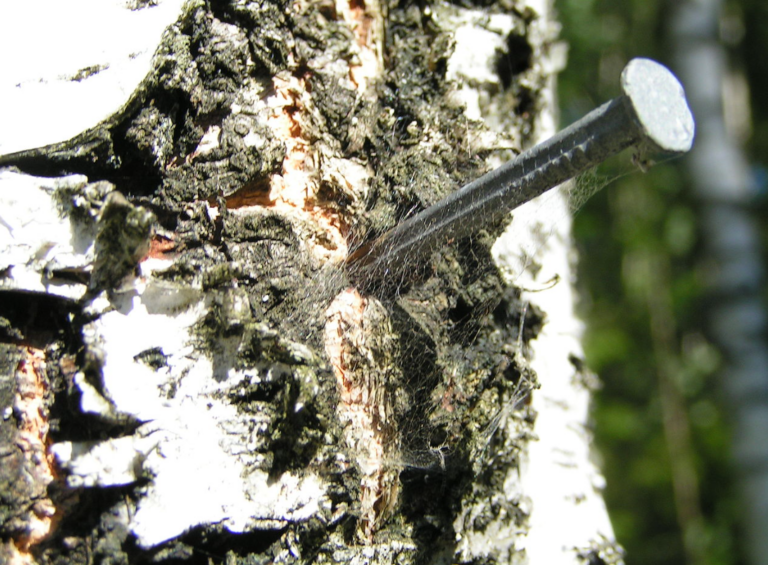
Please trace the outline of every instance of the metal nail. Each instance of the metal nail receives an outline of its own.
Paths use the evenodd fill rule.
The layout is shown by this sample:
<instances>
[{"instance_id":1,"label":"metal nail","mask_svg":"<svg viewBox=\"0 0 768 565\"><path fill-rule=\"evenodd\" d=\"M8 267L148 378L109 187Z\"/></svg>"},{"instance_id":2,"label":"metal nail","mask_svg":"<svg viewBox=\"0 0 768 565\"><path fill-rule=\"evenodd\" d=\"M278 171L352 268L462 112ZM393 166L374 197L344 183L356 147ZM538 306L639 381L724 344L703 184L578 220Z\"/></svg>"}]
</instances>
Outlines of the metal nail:
<instances>
[{"instance_id":1,"label":"metal nail","mask_svg":"<svg viewBox=\"0 0 768 565\"><path fill-rule=\"evenodd\" d=\"M401 223L372 242L358 249L347 258L346 267L354 283L365 290L382 294L394 292L408 279L407 275L425 262L433 252L450 242L470 235L501 220L517 207L630 147L634 147L642 154L681 154L690 150L693 142L695 125L683 88L675 76L663 65L649 59L640 58L631 60L624 70L621 79L622 95L604 104L546 141L526 151L423 211Z\"/></svg>"}]
</instances>

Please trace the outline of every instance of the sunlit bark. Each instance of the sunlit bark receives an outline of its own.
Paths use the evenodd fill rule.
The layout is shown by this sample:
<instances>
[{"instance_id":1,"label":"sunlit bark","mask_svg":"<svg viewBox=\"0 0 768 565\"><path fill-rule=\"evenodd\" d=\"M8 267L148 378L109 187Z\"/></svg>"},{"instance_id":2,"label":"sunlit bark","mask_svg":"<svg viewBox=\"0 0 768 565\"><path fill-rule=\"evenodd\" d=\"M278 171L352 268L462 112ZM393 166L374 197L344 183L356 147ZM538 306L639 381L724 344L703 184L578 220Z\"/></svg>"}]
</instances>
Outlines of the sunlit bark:
<instances>
[{"instance_id":1,"label":"sunlit bark","mask_svg":"<svg viewBox=\"0 0 768 565\"><path fill-rule=\"evenodd\" d=\"M45 120L24 145L0 137L2 171L0 176L3 325L7 361L3 401L5 455L24 444L23 456L12 459L28 487L4 502L12 519L1 521L6 560L19 563L159 562L192 558L217 562L354 563L525 562L547 564L621 560L601 498L602 478L589 459L588 408L594 380L582 364L581 325L574 315L573 260L566 198L558 192L516 211L511 225L495 244L489 232L448 246L428 265L416 265L395 298L352 289L341 264L351 247L555 131L554 75L564 60L549 2L529 0L469 9L445 4L403 6L376 2L175 3L168 1L111 6L125 16L173 14L146 79L112 103L107 121L84 120L77 133L46 132ZM120 56L45 79L87 86L121 62ZM84 88L79 103L89 106L92 94Z\"/></svg>"}]
</instances>

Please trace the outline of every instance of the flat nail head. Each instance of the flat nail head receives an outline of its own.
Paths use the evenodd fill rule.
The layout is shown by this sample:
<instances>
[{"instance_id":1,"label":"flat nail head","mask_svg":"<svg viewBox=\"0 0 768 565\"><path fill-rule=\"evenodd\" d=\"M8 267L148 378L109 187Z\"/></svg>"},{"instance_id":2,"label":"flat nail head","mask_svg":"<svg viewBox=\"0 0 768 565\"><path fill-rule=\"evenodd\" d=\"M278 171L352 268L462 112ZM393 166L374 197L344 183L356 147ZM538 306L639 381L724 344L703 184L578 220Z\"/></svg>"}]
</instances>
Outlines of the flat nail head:
<instances>
[{"instance_id":1,"label":"flat nail head","mask_svg":"<svg viewBox=\"0 0 768 565\"><path fill-rule=\"evenodd\" d=\"M683 87L674 75L666 67L650 59L636 58L627 65L622 73L621 84L623 92L630 100L638 121L648 140L652 142L661 153L685 153L692 148L695 130L694 119L686 100Z\"/></svg>"}]
</instances>

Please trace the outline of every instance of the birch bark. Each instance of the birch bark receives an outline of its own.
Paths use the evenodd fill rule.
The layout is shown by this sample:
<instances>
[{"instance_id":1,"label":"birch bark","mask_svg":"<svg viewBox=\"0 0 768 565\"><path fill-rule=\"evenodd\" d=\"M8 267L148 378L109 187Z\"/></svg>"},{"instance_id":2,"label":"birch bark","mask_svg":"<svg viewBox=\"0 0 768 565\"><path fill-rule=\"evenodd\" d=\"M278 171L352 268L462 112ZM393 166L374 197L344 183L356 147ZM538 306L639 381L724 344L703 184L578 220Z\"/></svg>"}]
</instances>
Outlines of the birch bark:
<instances>
[{"instance_id":1,"label":"birch bark","mask_svg":"<svg viewBox=\"0 0 768 565\"><path fill-rule=\"evenodd\" d=\"M109 5L118 18L169 17L145 78L113 100L111 110L87 114L76 105L55 112L88 118L64 131L29 122L47 98L34 98L39 84L56 86L50 94L82 86L75 98L87 109L113 70L151 47L123 49L116 59L88 59L72 69L46 70L4 88L17 95L30 142L2 138L0 184L3 260L0 292L5 364L3 428L5 483L13 486L2 513L3 556L16 563L265 562L391 563L486 562L572 563L621 560L600 496L601 478L589 461L588 402L593 379L583 367L574 303L566 200L520 209L506 234L484 233L443 250L428 266L413 265L414 279L392 300L350 289L340 262L354 246L440 198L515 151L554 131L553 81L557 68L556 28L548 2L530 0L471 7L363 2L164 2ZM103 29L87 1L64 15L61 25L93 15L89 29Z\"/></svg>"}]
</instances>

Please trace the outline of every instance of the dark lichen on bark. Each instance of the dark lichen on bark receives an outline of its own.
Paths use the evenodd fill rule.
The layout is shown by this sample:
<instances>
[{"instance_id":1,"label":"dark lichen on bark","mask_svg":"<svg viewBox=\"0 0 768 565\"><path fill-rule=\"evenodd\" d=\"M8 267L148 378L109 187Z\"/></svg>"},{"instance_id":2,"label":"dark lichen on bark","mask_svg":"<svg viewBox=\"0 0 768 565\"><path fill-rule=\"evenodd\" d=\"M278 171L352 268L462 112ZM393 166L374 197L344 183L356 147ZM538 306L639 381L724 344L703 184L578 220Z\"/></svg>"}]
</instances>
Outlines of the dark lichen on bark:
<instances>
[{"instance_id":1,"label":"dark lichen on bark","mask_svg":"<svg viewBox=\"0 0 768 565\"><path fill-rule=\"evenodd\" d=\"M470 133L480 125L469 121L461 110L447 98L451 88L445 77L447 61L452 51L451 36L415 5L403 8L393 5L389 9L386 31L385 73L379 85L374 108L364 113L375 117L370 124L364 148L376 171L372 184L365 217L356 225L362 239L377 235L390 228L402 218L434 203L484 171L483 155L479 155L470 145Z\"/></svg>"},{"instance_id":2,"label":"dark lichen on bark","mask_svg":"<svg viewBox=\"0 0 768 565\"><path fill-rule=\"evenodd\" d=\"M17 446L18 438L17 419L13 415L17 385L15 378L18 365L23 362L26 353L22 347L8 344L0 344L0 407L3 416L0 422L0 440L3 450L0 454L0 534L5 545L12 538L20 537L27 534L32 520L34 499L40 497L43 486L35 484L34 475L27 467L28 463Z\"/></svg>"},{"instance_id":3,"label":"dark lichen on bark","mask_svg":"<svg viewBox=\"0 0 768 565\"><path fill-rule=\"evenodd\" d=\"M328 493L339 516L324 524L314 519L271 534L260 534L226 556L228 563L339 561L354 542L360 492L358 468L343 469L333 461L342 444L343 431L334 415L339 395L321 343L325 308L346 283L342 269L320 263L306 247L307 225L266 206L245 216L226 209L267 199L269 176L280 172L287 148L264 123L264 114L249 111L245 96L267 96L275 75L305 79L316 112L303 123L303 136L375 171L365 199L345 225L353 246L380 234L408 215L425 208L485 171L487 154L471 147L472 133L484 130L451 101L445 70L452 48L451 34L420 6L390 2L385 5L384 75L361 94L343 84L334 61L355 59L348 45L355 37L328 3L309 4L300 12L289 1L192 3L183 19L168 31L156 58L156 68L134 98L116 118L66 145L16 156L16 164L28 170L74 171L109 180L133 200L153 210L162 228L174 233L177 257L172 267L153 276L179 286L199 284L206 294L208 313L197 326L198 347L214 360L214 379L225 379L230 368L249 375L226 394L244 416L269 428L256 447L259 468L276 475L286 471L317 471L328 481ZM382 547L399 539L403 561L422 562L453 554L454 524L463 504L486 500L499 490L507 469L514 465L534 415L526 409L526 388L536 382L516 348L534 337L544 315L520 303L518 290L507 288L489 252L497 228L437 253L419 281L383 302L400 346L391 360L401 381L387 383L387 389L398 391L394 407L400 453L390 464L402 470L399 509L374 537L374 559L385 563L397 556ZM170 559L197 556L195 544L210 548L233 536L213 527L194 532L159 553L143 555L134 548L130 559ZM501 514L521 525L526 516L513 502L496 500L464 528L479 531ZM341 211L352 199L339 182L324 179L319 196L323 204ZM104 528L83 535L92 542L114 550L113 559L129 559L117 548L126 541ZM503 438L496 419L515 413L520 438ZM44 559L50 563L76 552L47 547ZM213 128L217 128L215 148L201 151L200 141ZM111 512L129 511L115 499Z\"/></svg>"},{"instance_id":4,"label":"dark lichen on bark","mask_svg":"<svg viewBox=\"0 0 768 565\"><path fill-rule=\"evenodd\" d=\"M625 554L624 550L617 542L604 538L591 540L588 547L584 548L574 548L578 560L585 565L615 565L624 563Z\"/></svg>"}]
</instances>

